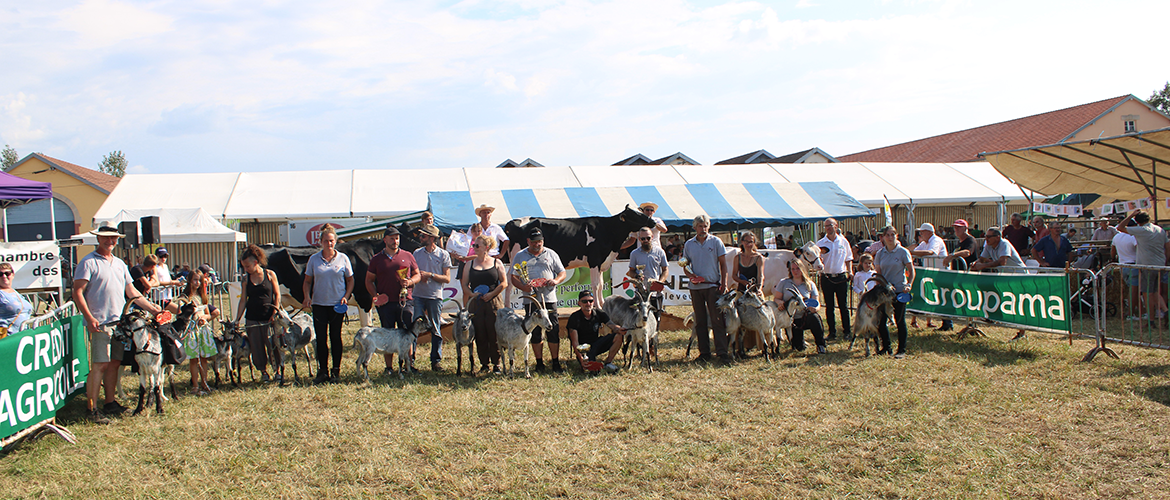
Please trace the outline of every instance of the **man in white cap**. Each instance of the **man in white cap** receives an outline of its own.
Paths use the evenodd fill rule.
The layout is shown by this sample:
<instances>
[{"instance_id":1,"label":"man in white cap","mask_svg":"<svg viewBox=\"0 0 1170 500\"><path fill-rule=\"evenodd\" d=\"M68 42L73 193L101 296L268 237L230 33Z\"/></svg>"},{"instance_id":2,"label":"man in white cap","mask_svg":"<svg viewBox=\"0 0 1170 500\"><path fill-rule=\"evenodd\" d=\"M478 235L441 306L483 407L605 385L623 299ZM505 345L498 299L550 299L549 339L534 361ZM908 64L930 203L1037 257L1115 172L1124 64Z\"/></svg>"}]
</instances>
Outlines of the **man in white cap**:
<instances>
[{"instance_id":1,"label":"man in white cap","mask_svg":"<svg viewBox=\"0 0 1170 500\"><path fill-rule=\"evenodd\" d=\"M86 384L87 405L90 419L95 423L104 424L109 422L103 413L120 414L127 409L115 401L118 374L125 346L111 337L128 297L137 306L154 314L161 312L161 308L145 299L133 285L128 266L111 252L119 239L124 236L111 226L103 225L90 233L97 236L97 249L80 260L75 271L73 286L73 300L84 318L87 331L90 335L91 350L90 355L91 367ZM98 408L96 404L98 393L101 387L105 388L104 406Z\"/></svg>"},{"instance_id":2,"label":"man in white cap","mask_svg":"<svg viewBox=\"0 0 1170 500\"><path fill-rule=\"evenodd\" d=\"M913 257L935 257L931 258L923 259L923 267L937 269L943 267L944 258L948 255L944 241L936 235L934 226L930 223L923 223L918 229L920 243L910 252ZM947 330L951 329L951 322L945 319L940 329ZM927 328L933 327L932 322L928 319L927 324ZM916 317L911 324L916 327Z\"/></svg>"},{"instance_id":3,"label":"man in white cap","mask_svg":"<svg viewBox=\"0 0 1170 500\"><path fill-rule=\"evenodd\" d=\"M480 221L476 223L480 226L483 233L494 238L497 244L488 254L492 256L497 256L501 252L508 252L508 238L502 228L497 224L491 223L491 216L496 208L485 204L481 204L475 211L476 216L480 217Z\"/></svg>"},{"instance_id":4,"label":"man in white cap","mask_svg":"<svg viewBox=\"0 0 1170 500\"><path fill-rule=\"evenodd\" d=\"M644 202L639 205L639 210L649 217L654 221L655 225L650 228L652 246L658 248L662 248L661 241L661 234L667 231L667 227L662 219L654 215L658 207L657 203L649 202ZM633 245L637 242L637 232L631 232L627 240L623 243L621 248L627 248Z\"/></svg>"}]
</instances>

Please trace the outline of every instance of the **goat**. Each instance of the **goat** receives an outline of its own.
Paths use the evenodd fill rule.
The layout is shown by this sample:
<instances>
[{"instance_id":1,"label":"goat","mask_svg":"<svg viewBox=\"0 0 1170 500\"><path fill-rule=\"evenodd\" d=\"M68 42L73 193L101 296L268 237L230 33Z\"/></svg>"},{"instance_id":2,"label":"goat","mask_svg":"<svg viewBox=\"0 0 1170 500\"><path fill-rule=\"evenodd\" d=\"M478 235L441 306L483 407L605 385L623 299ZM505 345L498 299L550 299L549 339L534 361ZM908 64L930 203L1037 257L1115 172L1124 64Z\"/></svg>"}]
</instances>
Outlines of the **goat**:
<instances>
[{"instance_id":1,"label":"goat","mask_svg":"<svg viewBox=\"0 0 1170 500\"><path fill-rule=\"evenodd\" d=\"M462 371L462 352L465 346L468 351L469 373L474 377L474 349L475 337L474 328L471 320L474 314L464 308L456 301L458 308L458 312L453 316L452 329L453 336L456 344L457 362L457 368L456 375L461 377Z\"/></svg>"},{"instance_id":2,"label":"goat","mask_svg":"<svg viewBox=\"0 0 1170 500\"><path fill-rule=\"evenodd\" d=\"M613 323L625 329L627 334L624 338L622 352L626 354L626 364L628 368L632 363L630 348L633 338L631 334L636 330L641 330L645 328L649 317L653 316L653 310L645 296L636 291L633 298L616 295L611 296L603 305L602 309L609 317ZM638 335L645 336L644 331Z\"/></svg>"},{"instance_id":3,"label":"goat","mask_svg":"<svg viewBox=\"0 0 1170 500\"><path fill-rule=\"evenodd\" d=\"M778 344L774 336L775 318L771 309L766 305L762 295L750 290L741 296L737 302L736 309L742 326L739 345L741 357L743 354L743 340L747 331L755 332L762 354L766 360L770 360L771 349Z\"/></svg>"},{"instance_id":4,"label":"goat","mask_svg":"<svg viewBox=\"0 0 1170 500\"><path fill-rule=\"evenodd\" d=\"M310 354L310 346L314 345L315 333L312 318L302 313L291 317L281 308L274 319L274 327L272 331L272 339L273 353L272 360L273 370L283 387L284 381L284 355L281 348L287 348L294 372L294 381L299 382L299 375L297 371L297 352L303 349L310 377L313 377L312 366L312 358Z\"/></svg>"},{"instance_id":5,"label":"goat","mask_svg":"<svg viewBox=\"0 0 1170 500\"><path fill-rule=\"evenodd\" d=\"M627 357L627 369L631 366L635 352L640 355L648 371L653 372L650 357L653 353L655 365L659 363L658 354L658 322L653 307L645 317L644 326L627 330L626 343L623 348L633 345L633 350Z\"/></svg>"},{"instance_id":6,"label":"goat","mask_svg":"<svg viewBox=\"0 0 1170 500\"><path fill-rule=\"evenodd\" d=\"M773 351L774 355L779 355L780 348L779 345L780 340L786 338L790 341L791 337L790 330L793 326L794 318L799 309L800 305L799 301L789 300L783 308L774 300L770 300L765 303L770 309L775 320L774 327L774 339L777 341Z\"/></svg>"},{"instance_id":7,"label":"goat","mask_svg":"<svg viewBox=\"0 0 1170 500\"><path fill-rule=\"evenodd\" d=\"M219 383L219 374L220 358L225 355L229 356L228 363L229 378L234 386L238 387L242 382L242 367L246 365L249 369L251 379L255 383L254 369L250 361L250 348L247 337L244 333L240 324L227 321L222 321L224 333L222 338L216 338L217 354L213 361L213 366L216 370L217 384Z\"/></svg>"},{"instance_id":8,"label":"goat","mask_svg":"<svg viewBox=\"0 0 1170 500\"><path fill-rule=\"evenodd\" d=\"M729 346L733 346L738 336L741 325L736 305L739 293L737 290L731 290L719 297L716 301L716 309L720 310L724 317L725 330L729 340ZM697 340L698 333L693 326L694 325L693 312L685 319L685 324L692 325L692 333L687 346L684 356L684 360L688 358L692 347ZM709 322L714 320L714 318L709 318Z\"/></svg>"},{"instance_id":9,"label":"goat","mask_svg":"<svg viewBox=\"0 0 1170 500\"><path fill-rule=\"evenodd\" d=\"M163 414L161 383L163 352L162 337L154 324L153 320L146 311L137 310L130 312L128 303L116 327L117 337L130 340L138 367L140 386L138 404L132 415L139 415L152 398L156 408L156 414Z\"/></svg>"},{"instance_id":10,"label":"goat","mask_svg":"<svg viewBox=\"0 0 1170 500\"><path fill-rule=\"evenodd\" d=\"M858 338L862 339L865 346L866 356L870 356L869 341L873 339L875 347L875 352L881 348L878 339L880 325L886 322L888 318L887 314L891 312L896 295L893 286L881 275L876 274L865 282L875 281L875 286L863 294L859 301L853 325L853 339L850 343L850 350Z\"/></svg>"},{"instance_id":11,"label":"goat","mask_svg":"<svg viewBox=\"0 0 1170 500\"><path fill-rule=\"evenodd\" d=\"M410 351L417 341L418 336L429 331L433 335L440 335L438 331L433 331L433 324L421 315L413 321L409 330L397 328L363 327L359 329L354 338L354 349L360 352L355 362L358 371L364 375L365 381L369 383L368 364L371 357L376 353L389 354L399 354L399 368L397 372L400 380L404 379L404 371L413 369L413 362Z\"/></svg>"},{"instance_id":12,"label":"goat","mask_svg":"<svg viewBox=\"0 0 1170 500\"><path fill-rule=\"evenodd\" d=\"M547 311L542 301L536 299L531 295L527 294L522 296L536 304L536 309L525 318L516 310L506 307L497 309L496 326L497 340L501 355L501 362L506 361L508 375L512 376L514 372L514 366L517 350L523 350L525 378L531 378L528 364L531 333L535 328L540 328L544 331L551 331L552 324Z\"/></svg>"}]
</instances>

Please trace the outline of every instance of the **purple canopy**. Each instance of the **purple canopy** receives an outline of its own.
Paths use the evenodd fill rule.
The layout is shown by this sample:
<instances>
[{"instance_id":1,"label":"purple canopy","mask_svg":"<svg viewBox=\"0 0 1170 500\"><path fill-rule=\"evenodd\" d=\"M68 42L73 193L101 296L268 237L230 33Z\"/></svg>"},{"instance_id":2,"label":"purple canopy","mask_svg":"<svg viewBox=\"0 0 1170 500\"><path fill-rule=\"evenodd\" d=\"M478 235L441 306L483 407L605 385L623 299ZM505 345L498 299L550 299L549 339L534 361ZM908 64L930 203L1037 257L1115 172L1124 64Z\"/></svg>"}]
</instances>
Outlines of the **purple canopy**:
<instances>
[{"instance_id":1,"label":"purple canopy","mask_svg":"<svg viewBox=\"0 0 1170 500\"><path fill-rule=\"evenodd\" d=\"M31 202L36 200L52 198L51 183L28 180L0 171L0 208L6 208Z\"/></svg>"}]
</instances>

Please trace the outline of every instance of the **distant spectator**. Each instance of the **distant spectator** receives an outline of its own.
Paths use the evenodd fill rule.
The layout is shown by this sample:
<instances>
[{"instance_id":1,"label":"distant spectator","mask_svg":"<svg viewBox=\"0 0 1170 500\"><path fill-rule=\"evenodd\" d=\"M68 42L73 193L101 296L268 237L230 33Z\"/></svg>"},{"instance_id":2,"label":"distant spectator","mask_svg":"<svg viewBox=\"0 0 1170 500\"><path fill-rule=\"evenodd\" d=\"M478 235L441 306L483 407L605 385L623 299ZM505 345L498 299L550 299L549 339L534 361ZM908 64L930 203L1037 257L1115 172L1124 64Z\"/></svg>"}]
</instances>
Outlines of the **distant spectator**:
<instances>
[{"instance_id":1,"label":"distant spectator","mask_svg":"<svg viewBox=\"0 0 1170 500\"><path fill-rule=\"evenodd\" d=\"M1112 241L1113 237L1120 232L1117 229L1109 225L1109 221L1106 219L1098 220L1098 224L1092 235L1092 241Z\"/></svg>"},{"instance_id":2,"label":"distant spectator","mask_svg":"<svg viewBox=\"0 0 1170 500\"><path fill-rule=\"evenodd\" d=\"M1041 267L1047 267L1062 268L1064 267L1073 248L1068 238L1062 234L1060 223L1054 222L1049 231L1045 236L1040 238L1033 246L1032 251L1032 258L1038 261Z\"/></svg>"},{"instance_id":3,"label":"distant spectator","mask_svg":"<svg viewBox=\"0 0 1170 500\"><path fill-rule=\"evenodd\" d=\"M158 258L154 255L147 255L141 264L135 266L130 270L130 274L133 281L133 285L141 294L145 295L154 287L160 285L155 275L158 264Z\"/></svg>"},{"instance_id":4,"label":"distant spectator","mask_svg":"<svg viewBox=\"0 0 1170 500\"><path fill-rule=\"evenodd\" d=\"M1148 213L1141 209L1136 209L1118 224L1119 231L1132 235L1137 242L1136 253L1136 264L1146 266L1166 266L1166 257L1170 252L1170 241L1162 228L1152 222ZM1154 312L1149 317L1152 326L1161 327L1166 314L1167 306L1161 292L1161 284L1166 283L1167 275L1156 270L1144 270L1139 270L1139 290L1145 295L1147 310ZM1126 227L1131 218L1138 225Z\"/></svg>"},{"instance_id":5,"label":"distant spectator","mask_svg":"<svg viewBox=\"0 0 1170 500\"><path fill-rule=\"evenodd\" d=\"M1033 244L1048 234L1049 230L1048 225L1042 216L1036 215L1031 220L1031 227L1034 232L1033 240Z\"/></svg>"},{"instance_id":6,"label":"distant spectator","mask_svg":"<svg viewBox=\"0 0 1170 500\"><path fill-rule=\"evenodd\" d=\"M13 288L14 268L9 262L0 263L0 327L7 328L7 334L13 334L23 329L24 323L31 318L34 310L33 305L23 296Z\"/></svg>"},{"instance_id":7,"label":"distant spectator","mask_svg":"<svg viewBox=\"0 0 1170 500\"><path fill-rule=\"evenodd\" d=\"M1035 236L1034 230L1029 227L1022 225L1023 217L1018 213L1013 213L1010 218L1010 224L1003 227L1002 232L996 231L999 234L1013 246L1018 255L1024 255L1028 253L1028 248L1029 240Z\"/></svg>"}]
</instances>

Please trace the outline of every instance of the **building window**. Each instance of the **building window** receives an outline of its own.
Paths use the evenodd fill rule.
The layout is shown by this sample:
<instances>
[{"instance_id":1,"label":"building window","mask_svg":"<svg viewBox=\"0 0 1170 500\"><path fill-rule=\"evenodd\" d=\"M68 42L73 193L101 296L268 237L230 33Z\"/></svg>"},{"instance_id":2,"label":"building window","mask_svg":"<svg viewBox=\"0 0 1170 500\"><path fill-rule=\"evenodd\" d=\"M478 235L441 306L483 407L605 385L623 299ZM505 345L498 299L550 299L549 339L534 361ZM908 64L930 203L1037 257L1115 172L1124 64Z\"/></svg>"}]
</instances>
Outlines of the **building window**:
<instances>
[{"instance_id":1,"label":"building window","mask_svg":"<svg viewBox=\"0 0 1170 500\"><path fill-rule=\"evenodd\" d=\"M1126 120L1124 123L1125 133L1129 133L1136 132L1136 120Z\"/></svg>"}]
</instances>

